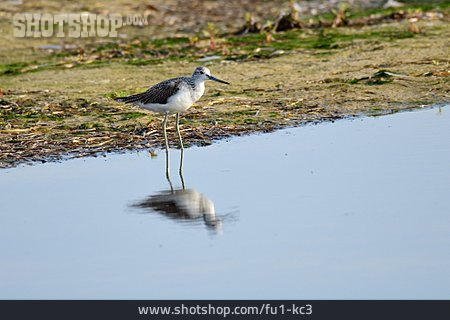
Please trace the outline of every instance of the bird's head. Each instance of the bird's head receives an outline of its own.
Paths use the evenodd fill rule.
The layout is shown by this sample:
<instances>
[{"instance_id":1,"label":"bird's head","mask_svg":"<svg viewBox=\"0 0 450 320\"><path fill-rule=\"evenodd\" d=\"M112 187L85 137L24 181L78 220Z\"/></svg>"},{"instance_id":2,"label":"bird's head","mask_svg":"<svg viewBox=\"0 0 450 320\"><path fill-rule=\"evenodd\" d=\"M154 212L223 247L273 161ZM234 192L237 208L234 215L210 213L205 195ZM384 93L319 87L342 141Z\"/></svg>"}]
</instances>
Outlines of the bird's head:
<instances>
[{"instance_id":1,"label":"bird's head","mask_svg":"<svg viewBox=\"0 0 450 320\"><path fill-rule=\"evenodd\" d=\"M216 78L212 76L211 77L211 73L209 69L205 67L197 67L194 72L193 75L193 77L197 80L203 81L207 80L211 80L222 83L227 84L231 84L227 82Z\"/></svg>"}]
</instances>

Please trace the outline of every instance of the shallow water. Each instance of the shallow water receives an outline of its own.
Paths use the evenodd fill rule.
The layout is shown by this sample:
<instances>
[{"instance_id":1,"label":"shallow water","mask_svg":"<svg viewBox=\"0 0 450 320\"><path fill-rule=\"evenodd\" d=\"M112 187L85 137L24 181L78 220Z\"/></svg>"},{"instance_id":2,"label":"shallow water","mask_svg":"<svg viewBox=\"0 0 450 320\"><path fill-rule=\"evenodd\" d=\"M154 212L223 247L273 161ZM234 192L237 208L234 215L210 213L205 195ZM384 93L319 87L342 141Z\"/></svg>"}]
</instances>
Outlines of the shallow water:
<instances>
[{"instance_id":1,"label":"shallow water","mask_svg":"<svg viewBox=\"0 0 450 320\"><path fill-rule=\"evenodd\" d=\"M260 298L377 299L450 298L450 108L444 107L379 117L343 121L283 130L274 133L242 137L216 143L208 147L186 149L183 174L187 191L182 189L177 170L179 150L171 150L173 193L165 176L164 151L153 159L145 152L116 155L0 170L0 298L69 299L133 298L226 299Z\"/></svg>"}]
</instances>

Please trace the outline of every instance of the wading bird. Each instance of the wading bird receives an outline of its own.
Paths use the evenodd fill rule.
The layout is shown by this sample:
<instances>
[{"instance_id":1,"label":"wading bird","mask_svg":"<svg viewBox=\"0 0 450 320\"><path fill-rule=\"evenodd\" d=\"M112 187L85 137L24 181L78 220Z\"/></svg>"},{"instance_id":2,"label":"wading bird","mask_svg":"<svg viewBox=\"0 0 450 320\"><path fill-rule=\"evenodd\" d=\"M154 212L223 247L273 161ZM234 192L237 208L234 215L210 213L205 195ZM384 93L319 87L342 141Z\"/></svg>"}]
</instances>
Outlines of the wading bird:
<instances>
[{"instance_id":1,"label":"wading bird","mask_svg":"<svg viewBox=\"0 0 450 320\"><path fill-rule=\"evenodd\" d=\"M166 149L166 156L168 153L169 148L166 130L166 125L169 114L176 113L176 129L180 144L182 155L184 150L181 134L179 128L179 117L180 113L185 111L201 98L205 90L204 81L211 80L226 84L230 84L228 82L212 77L209 69L205 67L197 67L191 77L179 77L163 81L153 86L146 91L138 94L116 98L117 101L134 104L138 106L151 111L165 114L162 126ZM167 156L166 165L167 173L168 173L168 158ZM180 162L180 171L183 169Z\"/></svg>"}]
</instances>

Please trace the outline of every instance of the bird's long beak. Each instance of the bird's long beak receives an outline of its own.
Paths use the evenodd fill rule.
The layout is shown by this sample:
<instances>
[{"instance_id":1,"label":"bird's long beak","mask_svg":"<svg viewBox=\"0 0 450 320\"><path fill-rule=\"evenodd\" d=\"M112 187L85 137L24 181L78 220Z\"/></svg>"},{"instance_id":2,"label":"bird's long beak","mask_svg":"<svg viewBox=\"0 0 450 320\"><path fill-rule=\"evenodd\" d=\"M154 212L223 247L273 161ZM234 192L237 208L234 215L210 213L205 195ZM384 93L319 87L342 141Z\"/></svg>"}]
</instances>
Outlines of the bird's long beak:
<instances>
[{"instance_id":1,"label":"bird's long beak","mask_svg":"<svg viewBox=\"0 0 450 320\"><path fill-rule=\"evenodd\" d=\"M208 75L208 79L211 80L222 83L227 84L229 85L230 83L216 78L212 76Z\"/></svg>"}]
</instances>

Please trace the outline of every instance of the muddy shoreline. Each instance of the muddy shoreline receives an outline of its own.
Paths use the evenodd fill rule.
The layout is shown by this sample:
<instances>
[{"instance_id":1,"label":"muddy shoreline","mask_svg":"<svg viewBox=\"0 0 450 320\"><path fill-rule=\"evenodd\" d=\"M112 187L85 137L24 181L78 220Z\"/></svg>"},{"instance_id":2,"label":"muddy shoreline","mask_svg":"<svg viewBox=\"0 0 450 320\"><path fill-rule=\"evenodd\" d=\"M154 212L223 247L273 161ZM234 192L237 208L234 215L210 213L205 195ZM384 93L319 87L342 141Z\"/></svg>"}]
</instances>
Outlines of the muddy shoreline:
<instances>
[{"instance_id":1,"label":"muddy shoreline","mask_svg":"<svg viewBox=\"0 0 450 320\"><path fill-rule=\"evenodd\" d=\"M39 49L42 40L19 41L2 34L0 41L3 47L1 54L10 60L0 65L0 168L87 156L96 156L111 152L148 149L153 150L162 147L161 116L115 102L114 97L139 92L164 79L191 73L196 65L207 65L218 78L232 82L231 87L207 83L205 96L181 118L181 129L186 145L205 145L224 138L352 117L382 115L450 102L449 81L450 77L448 8L403 8L402 15L394 15L395 11L381 11L375 18L356 13L353 21L382 21L374 25L346 25L331 27L334 18L330 17L322 27L298 28L268 35L264 29L257 33L216 35L213 48L210 37L201 35L168 37L164 39L148 40L145 29L131 30L132 37L106 43L96 43L67 50ZM168 131L173 147L177 147L173 118L169 123ZM7 28L11 21L0 17L0 26ZM400 17L384 23L378 16ZM27 54L14 56L15 49Z\"/></svg>"},{"instance_id":2,"label":"muddy shoreline","mask_svg":"<svg viewBox=\"0 0 450 320\"><path fill-rule=\"evenodd\" d=\"M5 160L0 161L0 169L12 168L22 165L35 165L50 162L56 162L85 157L99 157L114 153L121 153L142 151L147 150L152 157L158 155L158 150L164 147L161 133L155 128L151 127L138 133L129 134L125 133L114 135L86 137L75 142L85 144L78 147L66 146L59 140L54 144L46 142L47 149L37 150L29 147L25 144L23 150L30 150L29 153L18 152L12 155L2 154ZM283 129L343 120L351 120L366 117L386 116L400 112L411 112L423 109L441 108L447 106L444 102L443 104L415 107L406 107L399 109L391 109L378 113L351 115L332 115L307 118L291 119L283 124L269 123L260 123L234 128L205 127L193 129L189 128L181 128L185 147L198 146L206 146L218 141L245 135L267 133ZM174 126L168 125L167 129L170 147L175 149L179 148L178 142Z\"/></svg>"}]
</instances>

